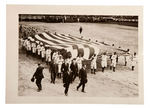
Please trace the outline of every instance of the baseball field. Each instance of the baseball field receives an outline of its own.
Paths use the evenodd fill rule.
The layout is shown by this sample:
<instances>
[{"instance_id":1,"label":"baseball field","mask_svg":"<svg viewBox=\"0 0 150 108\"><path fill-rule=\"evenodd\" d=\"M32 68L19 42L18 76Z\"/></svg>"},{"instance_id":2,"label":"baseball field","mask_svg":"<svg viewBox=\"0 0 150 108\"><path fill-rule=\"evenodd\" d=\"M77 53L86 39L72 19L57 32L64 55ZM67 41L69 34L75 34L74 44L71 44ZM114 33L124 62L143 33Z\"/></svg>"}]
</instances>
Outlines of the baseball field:
<instances>
[{"instance_id":1,"label":"baseball field","mask_svg":"<svg viewBox=\"0 0 150 108\"><path fill-rule=\"evenodd\" d=\"M138 53L138 27L134 27L114 24L89 23L53 23L33 22L19 22L19 24L30 26L34 27L40 30L45 30L53 33L55 32L65 34L70 34L72 35L81 37L82 34L83 38L88 39L92 39L90 40L95 41L97 40L101 42L107 43L110 45L114 44L115 47L120 47L123 49L130 49L131 53L136 52ZM106 69L104 73L102 73L100 69L96 72L96 75L92 74L88 71L88 82L86 85L85 89L86 93L83 93L79 91L76 91L76 87L79 83L79 79L77 77L75 81L75 82L70 85L68 96L71 97L71 96L76 97L80 96L87 97L136 97L139 95L138 74L138 63L133 72L131 69L130 63L126 66L124 66L124 61L123 57L120 57L118 63L116 67L116 72L114 72L108 68ZM18 85L18 95L21 96L50 96L65 97L63 84L61 79L56 79L56 83L54 84L50 83L50 74L48 68L45 63L41 64L46 67L44 70L44 77L45 77L42 81L43 90L40 92L36 91L37 87L36 87L35 83L31 82L30 80L36 69L37 65L37 63L41 60L31 56L26 57L26 56L25 52L20 50L19 55L19 68ZM81 36L79 30L80 25L83 29ZM102 48L99 46L100 50L105 48ZM96 63L100 63L99 61Z\"/></svg>"}]
</instances>

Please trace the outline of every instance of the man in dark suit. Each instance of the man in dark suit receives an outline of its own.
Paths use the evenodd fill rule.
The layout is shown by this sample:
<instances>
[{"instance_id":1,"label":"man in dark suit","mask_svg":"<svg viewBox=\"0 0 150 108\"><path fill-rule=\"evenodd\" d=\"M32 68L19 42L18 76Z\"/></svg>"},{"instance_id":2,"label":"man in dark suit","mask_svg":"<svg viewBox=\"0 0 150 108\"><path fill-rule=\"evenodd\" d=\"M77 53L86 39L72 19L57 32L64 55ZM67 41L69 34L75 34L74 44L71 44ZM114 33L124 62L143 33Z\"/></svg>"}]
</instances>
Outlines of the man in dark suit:
<instances>
[{"instance_id":1,"label":"man in dark suit","mask_svg":"<svg viewBox=\"0 0 150 108\"><path fill-rule=\"evenodd\" d=\"M32 78L35 78L36 80L36 84L38 88L37 92L38 91L39 93L42 89L42 87L41 82L44 77L43 72L44 67L42 67L40 63L39 63L37 68Z\"/></svg>"},{"instance_id":2,"label":"man in dark suit","mask_svg":"<svg viewBox=\"0 0 150 108\"><path fill-rule=\"evenodd\" d=\"M68 70L68 72L65 72L64 75L63 79L64 83L65 91L64 92L67 97L68 94L69 86L71 82L71 74Z\"/></svg>"},{"instance_id":3,"label":"man in dark suit","mask_svg":"<svg viewBox=\"0 0 150 108\"><path fill-rule=\"evenodd\" d=\"M69 86L71 82L71 73L68 71L64 73L63 77L63 81L65 89L64 94L65 92L66 97L68 94Z\"/></svg>"},{"instance_id":4,"label":"man in dark suit","mask_svg":"<svg viewBox=\"0 0 150 108\"><path fill-rule=\"evenodd\" d=\"M61 70L63 74L63 82L64 84L64 80L65 72L66 74L69 70L69 65L66 60L65 61L62 65Z\"/></svg>"},{"instance_id":5,"label":"man in dark suit","mask_svg":"<svg viewBox=\"0 0 150 108\"><path fill-rule=\"evenodd\" d=\"M57 70L56 72L57 63L56 65L53 61L50 63L50 68L49 69L51 73L51 83L55 84L56 74Z\"/></svg>"},{"instance_id":6,"label":"man in dark suit","mask_svg":"<svg viewBox=\"0 0 150 108\"><path fill-rule=\"evenodd\" d=\"M74 81L77 75L78 69L77 63L76 62L74 58L70 66L70 68L72 72L71 73L72 77L72 81Z\"/></svg>"},{"instance_id":7,"label":"man in dark suit","mask_svg":"<svg viewBox=\"0 0 150 108\"><path fill-rule=\"evenodd\" d=\"M80 82L79 85L77 87L77 92L80 87L81 85L82 87L82 92L86 92L84 91L85 85L87 82L87 78L86 65L84 63L81 70L80 68L79 75Z\"/></svg>"},{"instance_id":8,"label":"man in dark suit","mask_svg":"<svg viewBox=\"0 0 150 108\"><path fill-rule=\"evenodd\" d=\"M63 86L65 87L65 91L64 92L67 97L68 93L69 87L71 80L71 73L69 71L69 63L68 65L67 60L65 60L65 61L62 65L61 70L63 73L63 81L64 85Z\"/></svg>"}]
</instances>

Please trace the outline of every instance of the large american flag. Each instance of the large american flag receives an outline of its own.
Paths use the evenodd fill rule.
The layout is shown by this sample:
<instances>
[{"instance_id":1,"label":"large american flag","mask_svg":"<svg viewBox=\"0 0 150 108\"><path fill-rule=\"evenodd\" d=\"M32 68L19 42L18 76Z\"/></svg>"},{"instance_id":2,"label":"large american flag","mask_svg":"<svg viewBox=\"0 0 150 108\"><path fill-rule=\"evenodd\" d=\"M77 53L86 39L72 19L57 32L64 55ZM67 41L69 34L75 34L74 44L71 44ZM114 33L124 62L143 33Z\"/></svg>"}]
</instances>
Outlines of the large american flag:
<instances>
[{"instance_id":1,"label":"large american flag","mask_svg":"<svg viewBox=\"0 0 150 108\"><path fill-rule=\"evenodd\" d=\"M89 40L78 38L80 37L69 35L67 35L56 33L43 32L43 33L36 34L33 38L36 40L34 41L39 41L44 43L44 44L48 45L52 48L59 49L64 49L71 52L72 56L72 58L76 58L80 53L82 55L84 59L90 59L94 54L98 55L99 51L99 48L97 47L98 43L92 42L89 41Z\"/></svg>"}]
</instances>

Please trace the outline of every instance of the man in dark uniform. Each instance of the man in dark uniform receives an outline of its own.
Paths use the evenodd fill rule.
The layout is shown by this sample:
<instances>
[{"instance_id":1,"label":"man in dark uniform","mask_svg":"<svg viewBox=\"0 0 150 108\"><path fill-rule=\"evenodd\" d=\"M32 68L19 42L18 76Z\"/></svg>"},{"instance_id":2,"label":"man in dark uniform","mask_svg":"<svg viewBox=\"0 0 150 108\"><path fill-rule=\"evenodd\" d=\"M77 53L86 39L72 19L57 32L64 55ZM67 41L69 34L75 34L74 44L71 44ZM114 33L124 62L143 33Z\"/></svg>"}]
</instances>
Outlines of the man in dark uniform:
<instances>
[{"instance_id":1,"label":"man in dark uniform","mask_svg":"<svg viewBox=\"0 0 150 108\"><path fill-rule=\"evenodd\" d=\"M35 73L34 74L32 78L33 80L35 77L36 81L36 84L38 88L37 92L38 91L39 93L42 89L42 87L41 82L44 77L43 72L44 66L43 68L39 62L38 65L38 66Z\"/></svg>"},{"instance_id":2,"label":"man in dark uniform","mask_svg":"<svg viewBox=\"0 0 150 108\"><path fill-rule=\"evenodd\" d=\"M74 58L70 66L70 68L72 72L71 73L72 77L72 81L70 82L74 81L77 75L78 69L77 63L76 62Z\"/></svg>"},{"instance_id":3,"label":"man in dark uniform","mask_svg":"<svg viewBox=\"0 0 150 108\"><path fill-rule=\"evenodd\" d=\"M81 35L82 32L82 27L80 25L79 31Z\"/></svg>"},{"instance_id":4,"label":"man in dark uniform","mask_svg":"<svg viewBox=\"0 0 150 108\"><path fill-rule=\"evenodd\" d=\"M65 87L65 91L64 92L67 97L68 94L69 86L71 82L71 73L68 71L64 73L63 76L63 81L64 85L63 86Z\"/></svg>"},{"instance_id":5,"label":"man in dark uniform","mask_svg":"<svg viewBox=\"0 0 150 108\"><path fill-rule=\"evenodd\" d=\"M86 65L84 63L81 70L80 68L79 75L80 82L79 85L77 87L77 92L80 87L81 85L82 87L82 92L86 92L84 91L85 85L87 82L87 78Z\"/></svg>"},{"instance_id":6,"label":"man in dark uniform","mask_svg":"<svg viewBox=\"0 0 150 108\"><path fill-rule=\"evenodd\" d=\"M50 68L49 69L51 73L51 83L55 84L56 74L56 67L57 65L52 61L50 64Z\"/></svg>"},{"instance_id":7,"label":"man in dark uniform","mask_svg":"<svg viewBox=\"0 0 150 108\"><path fill-rule=\"evenodd\" d=\"M69 71L69 65L66 59L65 61L62 65L61 70L63 73L63 81L64 85L63 86L65 87L65 91L64 92L66 96L68 95L68 91L71 80L71 73Z\"/></svg>"},{"instance_id":8,"label":"man in dark uniform","mask_svg":"<svg viewBox=\"0 0 150 108\"><path fill-rule=\"evenodd\" d=\"M62 65L61 70L63 74L63 82L64 84L64 80L65 72L66 74L69 70L69 63L68 65L67 60L65 60L65 61Z\"/></svg>"}]
</instances>

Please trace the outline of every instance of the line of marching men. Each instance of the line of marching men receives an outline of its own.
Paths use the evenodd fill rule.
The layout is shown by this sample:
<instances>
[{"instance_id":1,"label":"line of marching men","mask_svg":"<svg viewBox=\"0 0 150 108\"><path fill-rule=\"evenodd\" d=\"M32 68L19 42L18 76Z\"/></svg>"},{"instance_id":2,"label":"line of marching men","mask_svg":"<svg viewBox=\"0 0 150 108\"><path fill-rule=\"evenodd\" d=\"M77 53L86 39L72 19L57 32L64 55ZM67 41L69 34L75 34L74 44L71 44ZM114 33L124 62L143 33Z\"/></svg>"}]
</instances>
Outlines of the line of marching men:
<instances>
[{"instance_id":1,"label":"line of marching men","mask_svg":"<svg viewBox=\"0 0 150 108\"><path fill-rule=\"evenodd\" d=\"M59 65L58 72L59 74L60 72L60 68L63 62L64 62L63 58L65 58L57 51L52 51L49 45L44 45L42 42L36 41L31 37L29 37L26 39L21 38L20 41L22 48L27 51L27 56L30 55L32 55L37 56L37 57L42 59L42 61L46 61L47 64L51 64L50 63L53 59L55 63ZM110 69L114 69L113 70L115 73L116 65L120 56L124 57L124 62L126 67L128 63L131 67L133 71L138 60L137 59L137 55L134 51L134 54L131 54L129 49L126 51L121 54L117 54L115 51L113 54L108 54L105 52L100 56L101 62L102 71L103 73L106 67L107 69L108 64L108 60L112 61L111 62L110 65ZM94 54L90 59L91 61L91 73L93 73L95 74L97 67L97 55ZM76 58L76 62L78 65L78 70L82 68L82 61L85 59L79 55L80 56ZM71 59L68 58L66 59L69 64L71 64Z\"/></svg>"},{"instance_id":2,"label":"line of marching men","mask_svg":"<svg viewBox=\"0 0 150 108\"><path fill-rule=\"evenodd\" d=\"M100 56L101 58L101 63L102 71L103 73L106 67L107 69L108 65L108 61L110 60L110 65L108 66L110 66L110 70L114 69L113 70L113 72L115 72L117 63L118 63L119 59L119 58L123 57L125 67L126 65L131 66L132 71L134 71L136 65L138 61L137 55L135 51L133 54L131 54L129 49L128 49L122 53L118 54L115 52L112 54L108 54L105 52Z\"/></svg>"},{"instance_id":3,"label":"line of marching men","mask_svg":"<svg viewBox=\"0 0 150 108\"><path fill-rule=\"evenodd\" d=\"M69 85L75 80L78 75L80 79L80 83L77 89L77 91L82 84L82 92L84 92L85 84L87 83L87 79L86 66L87 65L83 64L84 58L79 55L78 57L71 60L69 57L65 59L64 58L58 51L53 51L51 50L49 45L44 45L42 42L36 41L31 37L29 37L25 39L21 38L20 40L21 46L22 49L26 51L27 56L32 55L35 57L42 59L42 61L47 63L50 67L49 69L51 73L51 83L54 83L55 85L55 81L56 77L61 78L62 75L63 77L63 81L65 89L65 95L68 95ZM102 73L107 68L108 64L108 59L110 59L111 60L110 69L113 69L114 73L115 72L117 61L118 63L119 53L118 55L115 51L112 55L111 53L110 55L105 52L100 56L101 60ZM132 54L130 54L130 50L128 49L127 51L119 55L121 56L123 55L125 59L125 66L129 63L129 59L131 62L132 70L134 70L135 64L136 66L137 58L136 53ZM43 68L41 68L41 64L38 64L39 66L33 76L33 79L36 75L36 84L38 88L38 91L42 90L42 88L41 81L44 77L42 72ZM92 74L96 74L97 64L97 60L98 56L95 54L90 58L91 62L91 72Z\"/></svg>"},{"instance_id":4,"label":"line of marching men","mask_svg":"<svg viewBox=\"0 0 150 108\"><path fill-rule=\"evenodd\" d=\"M60 78L60 80L62 76L63 80L63 81L65 89L65 95L68 95L69 85L75 80L78 75L80 79L80 82L77 88L77 91L82 85L82 92L84 92L85 85L87 82L86 64L82 64L83 58L80 54L79 57L72 59L72 60L68 57L64 59L64 58L60 53L59 51L53 51L51 50L49 45L44 45L42 42L36 41L31 37L26 38L28 39L20 39L21 49L23 49L23 51L26 51L27 56L32 55L35 57L42 59L43 62L47 61L46 62L49 67L49 71L51 72L51 83L55 84L55 81L56 77ZM38 91L41 91L42 89L42 87L41 82L44 77L42 71L44 69L41 65L41 63L39 63L36 71L33 76L32 80L33 82L35 77L36 81L36 84L38 88Z\"/></svg>"},{"instance_id":5,"label":"line of marching men","mask_svg":"<svg viewBox=\"0 0 150 108\"><path fill-rule=\"evenodd\" d=\"M42 42L36 41L31 37L29 37L26 39L20 38L21 43L24 49L26 49L27 53L27 56L31 54L37 56L43 60L41 61L46 61L46 62L48 65L51 61L53 57L52 56L53 53L52 50L51 50L49 45L44 45ZM137 60L138 62L137 57L137 55L134 51L134 54L131 54L129 49L128 48L126 52L125 50L125 52L121 54L117 54L115 51L114 54L108 54L105 52L100 56L101 62L102 72L104 72L104 71L108 66L108 64L110 64L110 69L114 69L113 70L115 73L116 65L120 56L123 56L124 58L125 66L127 66L127 64L131 66L132 70L134 70ZM91 62L91 73L94 73L95 74L97 67L97 55L94 55L90 58ZM25 30L29 28L27 28L21 25L20 28L20 30L21 34L23 30L25 31L29 31L27 30ZM81 56L82 60L80 61L80 60L78 61L77 59L78 68L80 69L82 66L80 62L83 61L83 59ZM30 27L29 30L36 32L37 32L37 29L33 28L35 27ZM58 57L61 59L56 60L57 62L61 64L62 60L60 60L64 57ZM108 63L109 59L112 62L110 63ZM31 32L27 33L29 34ZM58 72L60 70L59 68ZM60 53L59 55L61 56Z\"/></svg>"}]
</instances>

